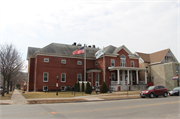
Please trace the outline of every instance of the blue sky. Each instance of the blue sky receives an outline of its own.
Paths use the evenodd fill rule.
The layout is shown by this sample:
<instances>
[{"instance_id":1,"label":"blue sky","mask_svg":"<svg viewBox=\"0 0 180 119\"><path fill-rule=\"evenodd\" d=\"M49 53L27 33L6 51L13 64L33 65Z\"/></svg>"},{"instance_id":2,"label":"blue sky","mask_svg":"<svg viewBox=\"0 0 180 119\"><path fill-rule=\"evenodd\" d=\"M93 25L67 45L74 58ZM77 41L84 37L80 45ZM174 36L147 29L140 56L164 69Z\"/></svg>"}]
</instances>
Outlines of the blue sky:
<instances>
[{"instance_id":1,"label":"blue sky","mask_svg":"<svg viewBox=\"0 0 180 119\"><path fill-rule=\"evenodd\" d=\"M179 0L126 0L110 1L106 0L78 1L62 1L48 0L44 1L40 0L31 0L17 1L1 0L1 37L0 44L9 43L13 43L22 54L23 60L26 60L27 50L28 47L37 47L41 48L53 42L56 43L71 44L74 42L90 45L95 45L100 48L104 46L112 45L117 47L124 45L132 52L139 52L150 53L169 48L180 62L180 56L179 21Z\"/></svg>"}]
</instances>

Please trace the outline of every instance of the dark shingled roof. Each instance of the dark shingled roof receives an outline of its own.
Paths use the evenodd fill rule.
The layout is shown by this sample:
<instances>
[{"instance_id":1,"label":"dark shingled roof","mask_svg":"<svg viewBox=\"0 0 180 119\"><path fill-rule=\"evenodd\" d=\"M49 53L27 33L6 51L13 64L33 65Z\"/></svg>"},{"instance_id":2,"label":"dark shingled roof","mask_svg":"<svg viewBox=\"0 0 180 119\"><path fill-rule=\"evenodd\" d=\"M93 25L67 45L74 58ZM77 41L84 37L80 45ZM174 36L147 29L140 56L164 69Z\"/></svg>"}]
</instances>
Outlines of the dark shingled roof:
<instances>
[{"instance_id":1,"label":"dark shingled roof","mask_svg":"<svg viewBox=\"0 0 180 119\"><path fill-rule=\"evenodd\" d=\"M65 44L52 43L42 48L35 48L29 47L28 50L28 56L32 56L32 54L37 53L44 53L53 54L66 55L71 56L74 55L72 56L82 57L85 55L83 54L75 55L71 54L74 53L72 52L79 49L84 46L67 45ZM86 47L86 57L94 58L95 53L100 49L98 48L92 48Z\"/></svg>"}]
</instances>

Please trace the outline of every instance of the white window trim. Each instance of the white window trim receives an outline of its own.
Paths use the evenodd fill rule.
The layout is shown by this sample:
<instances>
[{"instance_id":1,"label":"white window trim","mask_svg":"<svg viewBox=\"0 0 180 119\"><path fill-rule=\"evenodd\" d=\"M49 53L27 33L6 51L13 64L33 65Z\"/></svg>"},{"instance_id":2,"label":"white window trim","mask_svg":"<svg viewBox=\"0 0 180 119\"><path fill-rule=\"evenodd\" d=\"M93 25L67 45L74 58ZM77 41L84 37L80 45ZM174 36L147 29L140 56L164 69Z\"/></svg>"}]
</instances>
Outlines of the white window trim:
<instances>
[{"instance_id":1,"label":"white window trim","mask_svg":"<svg viewBox=\"0 0 180 119\"><path fill-rule=\"evenodd\" d=\"M82 65L82 61L77 61L77 65L81 65ZM80 63L81 64L79 64L79 63Z\"/></svg>"},{"instance_id":2,"label":"white window trim","mask_svg":"<svg viewBox=\"0 0 180 119\"><path fill-rule=\"evenodd\" d=\"M49 77L49 73L47 72L43 72L43 82L48 82ZM47 81L44 81L44 73L47 73Z\"/></svg>"},{"instance_id":3,"label":"white window trim","mask_svg":"<svg viewBox=\"0 0 180 119\"><path fill-rule=\"evenodd\" d=\"M61 91L65 91L66 86L65 88L65 86L61 86ZM64 87L64 90L62 90L62 87Z\"/></svg>"},{"instance_id":4,"label":"white window trim","mask_svg":"<svg viewBox=\"0 0 180 119\"><path fill-rule=\"evenodd\" d=\"M66 61L67 60L62 59L61 62L62 64L66 64ZM64 60L65 62L63 62Z\"/></svg>"},{"instance_id":5,"label":"white window trim","mask_svg":"<svg viewBox=\"0 0 180 119\"><path fill-rule=\"evenodd\" d=\"M47 86L43 86L43 92L44 90L45 92L44 88Z\"/></svg>"},{"instance_id":6,"label":"white window trim","mask_svg":"<svg viewBox=\"0 0 180 119\"><path fill-rule=\"evenodd\" d=\"M134 61L131 61L131 63L133 63L133 68L134 66ZM131 65L132 68L132 64Z\"/></svg>"},{"instance_id":7,"label":"white window trim","mask_svg":"<svg viewBox=\"0 0 180 119\"><path fill-rule=\"evenodd\" d=\"M111 67L115 67L115 60L113 59L111 59ZM112 61L114 61L114 66L112 66Z\"/></svg>"},{"instance_id":8,"label":"white window trim","mask_svg":"<svg viewBox=\"0 0 180 119\"><path fill-rule=\"evenodd\" d=\"M61 73L61 82L66 82L66 73ZM62 75L65 74L65 81L62 81Z\"/></svg>"},{"instance_id":9,"label":"white window trim","mask_svg":"<svg viewBox=\"0 0 180 119\"><path fill-rule=\"evenodd\" d=\"M112 80L112 75L114 75L114 79L116 79L115 73L111 73L111 82Z\"/></svg>"},{"instance_id":10,"label":"white window trim","mask_svg":"<svg viewBox=\"0 0 180 119\"><path fill-rule=\"evenodd\" d=\"M44 62L48 62L49 62L49 58L44 58ZM47 60L48 61L46 61L46 60Z\"/></svg>"},{"instance_id":11,"label":"white window trim","mask_svg":"<svg viewBox=\"0 0 180 119\"><path fill-rule=\"evenodd\" d=\"M79 81L83 81L82 80L82 74L77 74L77 83L78 81L78 75L80 75L81 76L81 80Z\"/></svg>"},{"instance_id":12,"label":"white window trim","mask_svg":"<svg viewBox=\"0 0 180 119\"><path fill-rule=\"evenodd\" d=\"M121 66L122 67L126 67L126 60L126 56L124 54L125 58L121 58L120 56ZM123 62L121 61L125 61L125 62ZM121 54L121 56L122 56L122 55Z\"/></svg>"}]
</instances>

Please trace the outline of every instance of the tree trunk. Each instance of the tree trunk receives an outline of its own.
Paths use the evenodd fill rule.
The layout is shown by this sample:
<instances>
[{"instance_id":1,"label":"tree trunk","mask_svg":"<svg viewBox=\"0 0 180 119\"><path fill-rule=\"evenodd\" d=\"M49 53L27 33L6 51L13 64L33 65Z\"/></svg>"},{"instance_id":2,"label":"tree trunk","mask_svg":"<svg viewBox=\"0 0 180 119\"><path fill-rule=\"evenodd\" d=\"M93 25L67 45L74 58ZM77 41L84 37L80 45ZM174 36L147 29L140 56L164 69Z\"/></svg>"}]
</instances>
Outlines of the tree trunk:
<instances>
[{"instance_id":1,"label":"tree trunk","mask_svg":"<svg viewBox=\"0 0 180 119\"><path fill-rule=\"evenodd\" d=\"M12 90L12 81L10 81L10 93Z\"/></svg>"},{"instance_id":2,"label":"tree trunk","mask_svg":"<svg viewBox=\"0 0 180 119\"><path fill-rule=\"evenodd\" d=\"M6 82L4 78L3 80L3 87L2 96L4 96L5 90L5 82Z\"/></svg>"},{"instance_id":3,"label":"tree trunk","mask_svg":"<svg viewBox=\"0 0 180 119\"><path fill-rule=\"evenodd\" d=\"M7 94L9 94L9 84L10 82L8 78L7 85Z\"/></svg>"}]
</instances>

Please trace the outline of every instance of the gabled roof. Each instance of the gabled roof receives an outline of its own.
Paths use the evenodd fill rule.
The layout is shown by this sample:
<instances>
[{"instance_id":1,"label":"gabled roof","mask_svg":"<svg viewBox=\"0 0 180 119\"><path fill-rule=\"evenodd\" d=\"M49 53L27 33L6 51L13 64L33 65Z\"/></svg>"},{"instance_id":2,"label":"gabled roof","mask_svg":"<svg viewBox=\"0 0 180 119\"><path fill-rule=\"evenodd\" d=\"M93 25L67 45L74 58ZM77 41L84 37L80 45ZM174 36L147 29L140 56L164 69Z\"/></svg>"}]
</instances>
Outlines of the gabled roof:
<instances>
[{"instance_id":1,"label":"gabled roof","mask_svg":"<svg viewBox=\"0 0 180 119\"><path fill-rule=\"evenodd\" d=\"M129 50L125 45L123 45L119 47L114 50L113 54L117 54L121 49L124 49L129 55L133 55L134 54L130 51Z\"/></svg>"},{"instance_id":2,"label":"gabled roof","mask_svg":"<svg viewBox=\"0 0 180 119\"><path fill-rule=\"evenodd\" d=\"M148 54L144 53L136 52L144 61L145 62L151 63L162 62L162 61L167 53L170 49L164 49L166 50L162 50L154 53Z\"/></svg>"},{"instance_id":3,"label":"gabled roof","mask_svg":"<svg viewBox=\"0 0 180 119\"><path fill-rule=\"evenodd\" d=\"M116 48L115 46L110 45L104 48L104 53L107 53L112 54Z\"/></svg>"},{"instance_id":4,"label":"gabled roof","mask_svg":"<svg viewBox=\"0 0 180 119\"><path fill-rule=\"evenodd\" d=\"M167 49L163 50L153 53L150 54L150 59L151 63L160 62L161 62L169 50L170 49Z\"/></svg>"},{"instance_id":5,"label":"gabled roof","mask_svg":"<svg viewBox=\"0 0 180 119\"><path fill-rule=\"evenodd\" d=\"M144 61L145 62L151 63L150 62L150 54L148 54L136 52Z\"/></svg>"}]
</instances>

